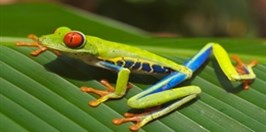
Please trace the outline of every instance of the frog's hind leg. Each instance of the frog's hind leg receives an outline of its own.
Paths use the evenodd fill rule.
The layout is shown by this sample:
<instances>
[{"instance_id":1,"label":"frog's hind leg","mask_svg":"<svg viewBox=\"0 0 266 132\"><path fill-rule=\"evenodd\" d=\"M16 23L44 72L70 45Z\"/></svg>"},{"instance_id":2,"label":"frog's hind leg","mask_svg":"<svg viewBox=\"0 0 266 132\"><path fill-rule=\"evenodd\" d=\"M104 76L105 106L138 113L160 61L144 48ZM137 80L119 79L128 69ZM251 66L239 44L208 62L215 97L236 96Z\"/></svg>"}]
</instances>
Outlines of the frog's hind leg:
<instances>
[{"instance_id":1,"label":"frog's hind leg","mask_svg":"<svg viewBox=\"0 0 266 132\"><path fill-rule=\"evenodd\" d=\"M160 81L144 91L136 95L128 100L128 105L133 108L149 108L157 106L166 103L170 101L175 101L167 106L161 109L157 109L152 111L139 114L127 114L124 118L114 119L113 122L114 124L119 125L126 122L130 122L132 121L137 123L129 127L132 131L136 131L149 122L153 120L171 112L188 102L197 97L197 96L201 91L200 87L194 86L187 86L179 88L173 88L185 80L191 77L192 73L198 69L207 59L211 55L212 51L212 45L206 45L203 49L199 51L196 55L184 63L184 66L189 70L185 73L178 72L174 72L169 75Z\"/></svg>"},{"instance_id":2,"label":"frog's hind leg","mask_svg":"<svg viewBox=\"0 0 266 132\"><path fill-rule=\"evenodd\" d=\"M147 95L147 98L141 101L141 99L135 103L142 102L144 102L144 100L151 101L157 101L158 97L161 97L159 98L163 100L169 96L173 96L171 97L176 99L178 100L160 109L156 109L152 111L146 112L140 114L136 114L126 113L124 118L117 118L112 121L114 124L119 125L128 122L135 122L135 124L130 126L130 130L135 131L136 131L146 124L152 121L153 120L165 115L171 112L190 101L195 98L197 97L197 96L201 91L199 87L195 86L184 86L186 87L177 88L171 89L173 90L168 90L158 93L156 93L158 94L156 98L151 97L155 95L157 94Z\"/></svg>"},{"instance_id":3,"label":"frog's hind leg","mask_svg":"<svg viewBox=\"0 0 266 132\"><path fill-rule=\"evenodd\" d=\"M256 76L252 68L253 67L256 65L257 61L254 60L249 63L251 64L244 64L237 56L233 56L232 59L236 61L236 66L233 65L230 59L228 54L223 47L222 48L219 44L213 43L212 42L213 48L213 53L220 67L229 80L234 81L242 81L243 83L243 87L244 89L248 89L250 83L254 80Z\"/></svg>"}]
</instances>

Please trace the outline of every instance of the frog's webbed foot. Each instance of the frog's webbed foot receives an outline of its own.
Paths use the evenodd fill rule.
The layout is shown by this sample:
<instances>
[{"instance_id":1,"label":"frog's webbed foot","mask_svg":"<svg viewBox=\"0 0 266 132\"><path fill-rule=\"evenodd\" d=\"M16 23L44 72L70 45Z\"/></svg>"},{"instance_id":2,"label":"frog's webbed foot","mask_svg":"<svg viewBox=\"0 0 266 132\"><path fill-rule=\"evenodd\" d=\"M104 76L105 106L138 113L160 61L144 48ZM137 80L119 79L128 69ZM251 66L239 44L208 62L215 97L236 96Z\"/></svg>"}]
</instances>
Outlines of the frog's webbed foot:
<instances>
[{"instance_id":1,"label":"frog's webbed foot","mask_svg":"<svg viewBox=\"0 0 266 132\"><path fill-rule=\"evenodd\" d=\"M257 61L255 60L253 60L248 64L243 63L243 62L239 57L234 55L233 57L232 55L232 59L236 61L236 65L235 68L236 70L239 74L240 75L250 74L251 71L247 68L251 68L250 69L256 65L257 63ZM243 84L243 89L247 90L249 88L249 84L251 83L253 79L244 79L242 80Z\"/></svg>"},{"instance_id":2,"label":"frog's webbed foot","mask_svg":"<svg viewBox=\"0 0 266 132\"><path fill-rule=\"evenodd\" d=\"M118 96L113 92L115 92L115 88L106 80L101 80L100 83L104 85L106 88L106 90L98 90L94 88L83 86L81 87L81 91L84 92L89 93L93 93L99 95L100 97L99 99L90 101L89 104L89 105L95 107L97 106L101 103L106 101L110 98L119 98L119 96ZM130 83L128 84L128 88L131 88L132 87Z\"/></svg>"},{"instance_id":3,"label":"frog's webbed foot","mask_svg":"<svg viewBox=\"0 0 266 132\"><path fill-rule=\"evenodd\" d=\"M135 124L130 126L130 130L135 131L136 131L140 129L142 120L144 119L145 115L142 114L133 116L126 116L126 113L125 116L124 114L125 118L117 118L112 120L113 124L118 125L128 122L136 122Z\"/></svg>"},{"instance_id":4,"label":"frog's webbed foot","mask_svg":"<svg viewBox=\"0 0 266 132\"><path fill-rule=\"evenodd\" d=\"M16 42L16 45L19 46L24 46L37 47L38 49L34 51L31 52L31 55L36 56L37 56L48 49L49 48L45 47L38 42L38 37L32 34L28 35L28 38L33 40L35 42Z\"/></svg>"},{"instance_id":5,"label":"frog's webbed foot","mask_svg":"<svg viewBox=\"0 0 266 132\"><path fill-rule=\"evenodd\" d=\"M37 36L32 34L28 35L28 38L33 40L33 42L21 42L23 41L16 42L16 46L25 46L32 47L36 47L39 49L35 49L37 50L31 52L32 57L33 56L37 56L42 53L48 50L48 48L42 45L39 41ZM62 54L58 51L51 51L58 56Z\"/></svg>"},{"instance_id":6,"label":"frog's webbed foot","mask_svg":"<svg viewBox=\"0 0 266 132\"><path fill-rule=\"evenodd\" d=\"M153 117L151 116L152 112L153 112L159 109L160 108L155 108L156 110L150 110L146 112L140 114L128 113L128 112L124 114L124 118L116 118L112 120L113 124L118 125L120 125L127 122L135 122L135 124L130 126L130 130L132 131L136 131L140 129L143 126L151 120L149 119Z\"/></svg>"}]
</instances>

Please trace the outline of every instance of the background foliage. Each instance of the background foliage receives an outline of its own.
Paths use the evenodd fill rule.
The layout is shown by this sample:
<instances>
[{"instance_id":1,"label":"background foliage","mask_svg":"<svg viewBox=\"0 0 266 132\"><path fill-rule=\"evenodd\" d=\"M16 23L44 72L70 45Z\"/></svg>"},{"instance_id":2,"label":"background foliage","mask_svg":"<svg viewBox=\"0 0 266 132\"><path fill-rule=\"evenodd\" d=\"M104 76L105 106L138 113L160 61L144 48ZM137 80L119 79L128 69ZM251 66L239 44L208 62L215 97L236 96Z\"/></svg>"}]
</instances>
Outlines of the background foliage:
<instances>
[{"instance_id":1,"label":"background foliage","mask_svg":"<svg viewBox=\"0 0 266 132\"><path fill-rule=\"evenodd\" d=\"M29 2L38 2L43 1L58 2L63 3L104 16L126 23L153 33L160 36L184 36L197 37L201 36L210 37L216 36L239 37L266 37L266 17L264 12L266 12L266 4L265 0L214 0L210 1L206 0L195 0L191 1L183 0L116 0L114 1L106 0L33 0L0 0L0 3Z\"/></svg>"}]
</instances>

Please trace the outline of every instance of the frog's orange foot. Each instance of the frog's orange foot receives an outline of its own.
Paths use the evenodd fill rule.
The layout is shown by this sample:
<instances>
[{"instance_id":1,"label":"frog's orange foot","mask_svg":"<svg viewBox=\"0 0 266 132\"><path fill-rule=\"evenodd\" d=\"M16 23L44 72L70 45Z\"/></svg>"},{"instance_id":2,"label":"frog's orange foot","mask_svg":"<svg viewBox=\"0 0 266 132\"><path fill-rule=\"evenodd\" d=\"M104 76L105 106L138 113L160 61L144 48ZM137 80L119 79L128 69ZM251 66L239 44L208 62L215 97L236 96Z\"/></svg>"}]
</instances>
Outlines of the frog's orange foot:
<instances>
[{"instance_id":1,"label":"frog's orange foot","mask_svg":"<svg viewBox=\"0 0 266 132\"><path fill-rule=\"evenodd\" d=\"M132 131L137 131L143 126L152 120L152 118L155 118L152 115L152 114L157 112L161 110L161 106L157 106L157 107L150 108L145 111L145 112L138 114L126 112L124 115L124 118L117 118L112 120L113 124L118 125L128 122L135 122L135 124L130 126L129 129Z\"/></svg>"},{"instance_id":2,"label":"frog's orange foot","mask_svg":"<svg viewBox=\"0 0 266 132\"><path fill-rule=\"evenodd\" d=\"M35 42L16 42L16 46L26 46L33 47L37 47L38 49L30 53L32 54L30 55L37 56L48 49L49 48L42 46L44 45L39 44L38 39L38 37L32 34L31 34L27 37L33 40Z\"/></svg>"},{"instance_id":3,"label":"frog's orange foot","mask_svg":"<svg viewBox=\"0 0 266 132\"><path fill-rule=\"evenodd\" d=\"M257 63L257 61L256 60L252 60L249 64L242 63L244 62L237 56L236 55L232 56L232 59L236 61L236 65L235 68L237 72L241 75L245 74L249 74L247 68L247 66L252 67L254 67ZM248 89L250 84L252 81L253 80L243 80L242 83L243 81L242 85L243 83L243 89L247 90Z\"/></svg>"},{"instance_id":4,"label":"frog's orange foot","mask_svg":"<svg viewBox=\"0 0 266 132\"><path fill-rule=\"evenodd\" d=\"M104 80L101 80L100 83L104 85L107 89L105 90L98 90L94 88L87 87L85 86L81 87L81 91L89 93L93 93L99 95L100 96L104 96L110 92L113 92L114 90L113 86L111 86L111 85L108 81Z\"/></svg>"},{"instance_id":5,"label":"frog's orange foot","mask_svg":"<svg viewBox=\"0 0 266 132\"><path fill-rule=\"evenodd\" d=\"M114 95L115 89L107 80L101 80L100 83L104 85L106 88L106 90L98 90L94 88L83 86L81 87L81 91L88 93L93 93L99 95L100 97L99 99L90 101L89 104L90 106L94 106L94 107L99 105L101 103L109 99L110 98L116 98L120 97L115 95L115 93ZM128 88L130 88L133 86L130 84L128 84Z\"/></svg>"},{"instance_id":6,"label":"frog's orange foot","mask_svg":"<svg viewBox=\"0 0 266 132\"><path fill-rule=\"evenodd\" d=\"M81 87L81 91L84 92L89 93L93 93L99 95L100 97L99 99L91 101L89 103L90 106L97 106L102 102L104 101L99 102L101 101L100 100L104 99L102 98L104 97L112 92L114 92L114 87L112 86L111 85L107 80L101 80L100 83L104 85L107 89L105 90L98 90L94 88L83 86Z\"/></svg>"},{"instance_id":7,"label":"frog's orange foot","mask_svg":"<svg viewBox=\"0 0 266 132\"><path fill-rule=\"evenodd\" d=\"M135 122L135 124L130 126L131 127L129 127L131 131L138 131L143 125L143 123L142 123L146 116L145 117L146 113L138 114L126 113L124 114L125 118L116 118L112 120L113 124L118 125L120 125L127 122Z\"/></svg>"}]
</instances>

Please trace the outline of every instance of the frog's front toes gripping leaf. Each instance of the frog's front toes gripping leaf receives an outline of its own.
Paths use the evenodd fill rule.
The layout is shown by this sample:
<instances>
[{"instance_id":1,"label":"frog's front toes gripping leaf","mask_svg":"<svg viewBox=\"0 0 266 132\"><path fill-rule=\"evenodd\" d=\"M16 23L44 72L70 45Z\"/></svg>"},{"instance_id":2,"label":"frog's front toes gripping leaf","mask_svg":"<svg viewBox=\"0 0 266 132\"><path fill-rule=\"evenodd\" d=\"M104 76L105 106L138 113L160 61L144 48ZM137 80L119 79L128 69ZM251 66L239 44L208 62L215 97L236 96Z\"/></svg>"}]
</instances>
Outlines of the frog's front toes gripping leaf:
<instances>
[{"instance_id":1,"label":"frog's front toes gripping leaf","mask_svg":"<svg viewBox=\"0 0 266 132\"><path fill-rule=\"evenodd\" d=\"M31 52L32 57L33 56L37 56L48 49L49 48L45 47L38 42L38 37L32 34L31 34L27 36L29 37L28 38L33 40L35 42L18 42L17 41L16 46L25 46L34 47L38 47L38 49L34 51Z\"/></svg>"},{"instance_id":2,"label":"frog's front toes gripping leaf","mask_svg":"<svg viewBox=\"0 0 266 132\"><path fill-rule=\"evenodd\" d=\"M106 80L101 80L100 83L104 85L106 88L106 90L98 90L95 88L88 87L84 86L81 87L81 91L84 92L89 93L93 93L99 95L100 97L99 99L90 101L88 104L91 106L95 107L99 105L100 103L104 102L110 98L118 98L116 94L113 92L115 92L115 88ZM132 87L132 86L129 82L127 86L128 89Z\"/></svg>"},{"instance_id":3,"label":"frog's front toes gripping leaf","mask_svg":"<svg viewBox=\"0 0 266 132\"><path fill-rule=\"evenodd\" d=\"M100 82L108 89L104 90L98 90L94 88L88 87L85 86L81 87L81 91L89 93L93 93L99 95L100 97L99 99L90 101L89 104L90 106L94 106L95 107L99 105L101 103L109 99L112 94L115 90L113 86L111 86L106 80L102 80Z\"/></svg>"}]
</instances>

